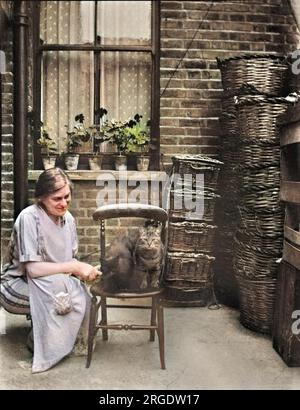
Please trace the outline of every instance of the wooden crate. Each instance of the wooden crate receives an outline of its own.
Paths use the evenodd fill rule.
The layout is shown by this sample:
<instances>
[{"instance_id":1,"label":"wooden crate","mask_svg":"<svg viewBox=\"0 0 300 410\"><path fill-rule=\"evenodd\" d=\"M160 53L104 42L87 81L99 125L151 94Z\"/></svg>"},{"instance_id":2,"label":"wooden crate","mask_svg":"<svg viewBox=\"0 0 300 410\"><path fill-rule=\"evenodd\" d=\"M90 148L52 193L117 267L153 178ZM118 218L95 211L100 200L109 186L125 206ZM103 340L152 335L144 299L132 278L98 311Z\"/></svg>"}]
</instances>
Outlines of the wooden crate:
<instances>
[{"instance_id":1,"label":"wooden crate","mask_svg":"<svg viewBox=\"0 0 300 410\"><path fill-rule=\"evenodd\" d=\"M299 270L300 270L300 204L287 203L285 213L284 233L283 254L283 260L285 261Z\"/></svg>"},{"instance_id":2,"label":"wooden crate","mask_svg":"<svg viewBox=\"0 0 300 410\"><path fill-rule=\"evenodd\" d=\"M275 305L273 328L273 346L274 348L282 358L287 365L293 367L300 366L300 281L300 270L283 260L279 271L277 287L277 295Z\"/></svg>"}]
</instances>

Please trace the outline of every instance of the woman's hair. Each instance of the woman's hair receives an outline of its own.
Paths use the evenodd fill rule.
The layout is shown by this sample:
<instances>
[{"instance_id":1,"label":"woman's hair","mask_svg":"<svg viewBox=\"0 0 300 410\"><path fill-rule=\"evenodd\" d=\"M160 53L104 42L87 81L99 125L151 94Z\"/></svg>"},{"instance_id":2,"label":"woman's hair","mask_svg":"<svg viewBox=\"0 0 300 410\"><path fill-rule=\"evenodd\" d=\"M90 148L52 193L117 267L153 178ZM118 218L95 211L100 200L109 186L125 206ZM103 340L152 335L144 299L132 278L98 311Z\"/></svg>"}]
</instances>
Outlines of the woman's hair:
<instances>
[{"instance_id":1,"label":"woman's hair","mask_svg":"<svg viewBox=\"0 0 300 410\"><path fill-rule=\"evenodd\" d=\"M56 167L57 168L51 168L46 170L41 173L36 184L35 189L35 199L40 198L51 194L62 188L67 184L68 184L72 193L73 186L71 181L67 174L60 168Z\"/></svg>"}]
</instances>

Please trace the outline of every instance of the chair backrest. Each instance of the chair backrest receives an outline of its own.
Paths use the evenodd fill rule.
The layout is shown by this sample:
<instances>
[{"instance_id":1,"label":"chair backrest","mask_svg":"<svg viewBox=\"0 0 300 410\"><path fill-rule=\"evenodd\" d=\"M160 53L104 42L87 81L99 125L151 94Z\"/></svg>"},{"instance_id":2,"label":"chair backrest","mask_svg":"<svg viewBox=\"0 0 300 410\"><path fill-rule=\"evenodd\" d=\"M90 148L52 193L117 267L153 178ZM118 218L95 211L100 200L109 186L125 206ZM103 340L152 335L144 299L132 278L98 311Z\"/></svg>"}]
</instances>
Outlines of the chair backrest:
<instances>
[{"instance_id":1,"label":"chair backrest","mask_svg":"<svg viewBox=\"0 0 300 410\"><path fill-rule=\"evenodd\" d=\"M118 204L112 204L100 206L93 214L93 219L97 221L97 220L101 220L113 218L132 217L139 218L144 218L157 220L161 222L165 222L167 220L168 216L167 212L164 209L157 206L135 203L120 203Z\"/></svg>"},{"instance_id":2,"label":"chair backrest","mask_svg":"<svg viewBox=\"0 0 300 410\"><path fill-rule=\"evenodd\" d=\"M166 241L167 241L166 226L168 218L168 213L164 209L157 206L135 203L121 203L115 204L104 205L100 207L94 212L93 217L94 221L100 221L100 236L101 258L101 266L105 259L105 220L115 218L131 218L129 217L138 218L149 219L163 223L162 224L162 240L164 244L164 252L162 261L161 274L162 276L165 268L165 264L167 244Z\"/></svg>"},{"instance_id":3,"label":"chair backrest","mask_svg":"<svg viewBox=\"0 0 300 410\"><path fill-rule=\"evenodd\" d=\"M134 203L120 203L116 204L111 204L100 206L96 210L93 214L93 219L96 221L100 221L101 227L100 235L100 239L101 253L103 259L105 255L105 227L103 221L107 219L117 218L132 217L137 218L152 219L156 221L162 222L162 239L164 243L166 251L167 243L166 225L168 218L168 213L164 209L157 206L144 204Z\"/></svg>"}]
</instances>

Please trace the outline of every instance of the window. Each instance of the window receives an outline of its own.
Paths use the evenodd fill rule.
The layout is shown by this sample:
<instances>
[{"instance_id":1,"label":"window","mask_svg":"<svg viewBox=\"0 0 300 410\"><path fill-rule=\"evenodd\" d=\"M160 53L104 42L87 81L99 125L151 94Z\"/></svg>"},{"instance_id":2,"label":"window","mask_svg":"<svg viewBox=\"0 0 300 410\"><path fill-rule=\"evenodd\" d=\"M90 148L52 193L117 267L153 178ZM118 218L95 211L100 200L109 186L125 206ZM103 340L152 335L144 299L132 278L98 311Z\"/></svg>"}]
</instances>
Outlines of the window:
<instances>
[{"instance_id":1,"label":"window","mask_svg":"<svg viewBox=\"0 0 300 410\"><path fill-rule=\"evenodd\" d=\"M61 151L65 149L67 136L66 127L73 128L75 115L83 113L86 125L99 124L99 107L106 107L109 118L123 121L137 113L142 114L145 120L151 119L151 157L154 169L158 168L159 158L159 1L40 1L35 12L39 29L36 35L36 54L35 107L36 131L39 136L39 122L46 124ZM40 163L37 159L36 166Z\"/></svg>"}]
</instances>

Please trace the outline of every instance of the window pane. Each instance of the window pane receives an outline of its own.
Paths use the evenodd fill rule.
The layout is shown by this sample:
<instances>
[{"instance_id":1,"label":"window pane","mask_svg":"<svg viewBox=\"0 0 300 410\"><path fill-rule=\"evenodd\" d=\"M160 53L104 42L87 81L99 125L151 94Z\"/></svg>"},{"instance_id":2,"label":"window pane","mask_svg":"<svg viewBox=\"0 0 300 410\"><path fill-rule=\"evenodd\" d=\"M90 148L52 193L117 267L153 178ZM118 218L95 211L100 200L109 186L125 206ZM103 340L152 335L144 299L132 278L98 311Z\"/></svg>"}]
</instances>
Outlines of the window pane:
<instances>
[{"instance_id":1,"label":"window pane","mask_svg":"<svg viewBox=\"0 0 300 410\"><path fill-rule=\"evenodd\" d=\"M100 96L101 106L107 108L109 119L124 120L138 113L143 115L143 119L147 120L150 118L151 96L151 57L150 53L133 52L129 53L125 52L103 52L101 55L101 75Z\"/></svg>"},{"instance_id":2,"label":"window pane","mask_svg":"<svg viewBox=\"0 0 300 410\"><path fill-rule=\"evenodd\" d=\"M97 35L100 36L101 44L110 45L151 45L151 1L98 1L97 22Z\"/></svg>"},{"instance_id":3,"label":"window pane","mask_svg":"<svg viewBox=\"0 0 300 410\"><path fill-rule=\"evenodd\" d=\"M54 43L61 44L73 44L94 43L94 27L95 5L95 1L41 1L40 33L41 39L48 44Z\"/></svg>"},{"instance_id":4,"label":"window pane","mask_svg":"<svg viewBox=\"0 0 300 410\"><path fill-rule=\"evenodd\" d=\"M74 117L78 114L82 113L85 118L85 124L88 126L94 123L93 115L94 87L94 71L93 52L63 51L50 51L43 54L42 69L42 97L41 101L42 107L42 121L51 129L50 133L52 137L56 139L59 145L60 150L65 149L66 139L66 124L71 131L75 123Z\"/></svg>"}]
</instances>

